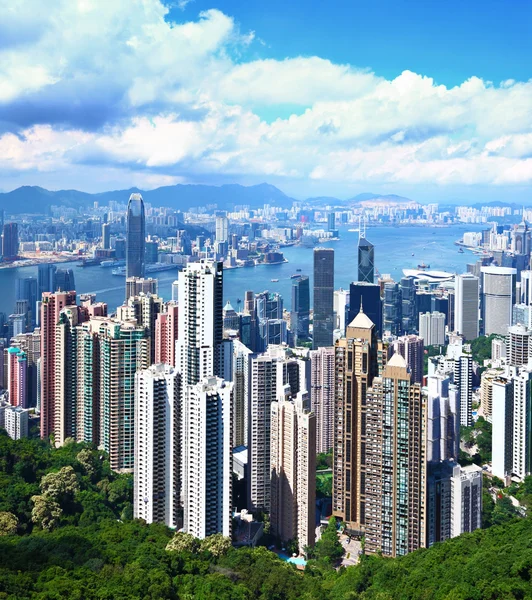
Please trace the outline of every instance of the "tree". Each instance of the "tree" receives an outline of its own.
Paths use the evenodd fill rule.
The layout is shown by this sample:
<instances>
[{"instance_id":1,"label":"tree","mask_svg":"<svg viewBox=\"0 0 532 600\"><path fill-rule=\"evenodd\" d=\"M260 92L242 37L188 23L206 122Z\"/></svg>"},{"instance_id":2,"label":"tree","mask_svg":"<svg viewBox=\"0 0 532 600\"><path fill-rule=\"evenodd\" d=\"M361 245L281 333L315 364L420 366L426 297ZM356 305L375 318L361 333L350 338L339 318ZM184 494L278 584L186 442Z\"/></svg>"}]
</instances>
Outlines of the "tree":
<instances>
[{"instance_id":1,"label":"tree","mask_svg":"<svg viewBox=\"0 0 532 600\"><path fill-rule=\"evenodd\" d=\"M182 532L177 532L174 536L168 543L166 547L166 551L181 552L189 552L193 553L198 550L199 542L195 537L190 534Z\"/></svg>"},{"instance_id":2,"label":"tree","mask_svg":"<svg viewBox=\"0 0 532 600\"><path fill-rule=\"evenodd\" d=\"M0 536L7 535L13 535L17 533L19 523L17 517L13 513L9 512L0 512Z\"/></svg>"},{"instance_id":3,"label":"tree","mask_svg":"<svg viewBox=\"0 0 532 600\"><path fill-rule=\"evenodd\" d=\"M507 495L502 495L497 501L494 508L492 515L492 522L494 525L498 525L506 523L516 516L518 514L516 509L513 505L511 500Z\"/></svg>"},{"instance_id":4,"label":"tree","mask_svg":"<svg viewBox=\"0 0 532 600\"><path fill-rule=\"evenodd\" d=\"M79 483L74 469L70 466L66 466L54 473L49 473L41 479L40 486L42 493L46 496L55 500L59 500L67 496L74 496L79 490Z\"/></svg>"},{"instance_id":5,"label":"tree","mask_svg":"<svg viewBox=\"0 0 532 600\"><path fill-rule=\"evenodd\" d=\"M36 495L31 498L34 505L32 512L32 521L43 529L47 530L51 530L57 525L62 514L62 511L58 503L54 501L51 497L44 495Z\"/></svg>"},{"instance_id":6,"label":"tree","mask_svg":"<svg viewBox=\"0 0 532 600\"><path fill-rule=\"evenodd\" d=\"M231 539L227 537L224 537L222 533L218 533L207 537L200 542L200 547L201 551L206 551L210 552L213 556L218 557L225 555L231 547Z\"/></svg>"},{"instance_id":7,"label":"tree","mask_svg":"<svg viewBox=\"0 0 532 600\"><path fill-rule=\"evenodd\" d=\"M83 448L76 456L76 460L82 465L85 471L89 477L93 476L96 471L96 461L93 452L87 448Z\"/></svg>"},{"instance_id":8,"label":"tree","mask_svg":"<svg viewBox=\"0 0 532 600\"><path fill-rule=\"evenodd\" d=\"M331 515L327 526L323 532L320 539L315 545L314 552L314 556L319 560L330 564L338 561L343 555L343 549L338 537L335 518Z\"/></svg>"}]
</instances>

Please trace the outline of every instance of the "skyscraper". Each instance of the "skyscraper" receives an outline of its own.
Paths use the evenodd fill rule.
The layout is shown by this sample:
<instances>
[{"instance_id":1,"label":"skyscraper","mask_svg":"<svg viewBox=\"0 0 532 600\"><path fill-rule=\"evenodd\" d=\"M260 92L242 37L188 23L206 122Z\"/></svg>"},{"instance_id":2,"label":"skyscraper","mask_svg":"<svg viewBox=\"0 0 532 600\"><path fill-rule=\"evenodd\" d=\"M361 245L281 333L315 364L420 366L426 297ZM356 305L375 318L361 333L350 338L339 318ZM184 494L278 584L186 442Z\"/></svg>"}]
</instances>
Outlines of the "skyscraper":
<instances>
[{"instance_id":1,"label":"skyscraper","mask_svg":"<svg viewBox=\"0 0 532 600\"><path fill-rule=\"evenodd\" d=\"M316 502L316 461L315 457L316 435L315 415L305 406L307 400L306 393L299 392L294 400L290 399L289 389L287 397L282 397L271 404L271 438L270 445L271 467L271 504L270 517L272 530L282 541L297 540L300 552L305 552L305 548L314 546L316 522L315 510Z\"/></svg>"},{"instance_id":2,"label":"skyscraper","mask_svg":"<svg viewBox=\"0 0 532 600\"><path fill-rule=\"evenodd\" d=\"M223 264L218 262L203 261L195 263L189 263L185 269L179 273L179 300L178 329L180 333L176 349L176 360L183 377L183 386L194 385L207 377L220 374L220 348L223 338Z\"/></svg>"},{"instance_id":3,"label":"skyscraper","mask_svg":"<svg viewBox=\"0 0 532 600\"><path fill-rule=\"evenodd\" d=\"M19 406L24 409L28 408L27 387L27 358L26 353L18 348L12 347L7 349L8 363L8 391L9 401L12 406Z\"/></svg>"},{"instance_id":4,"label":"skyscraper","mask_svg":"<svg viewBox=\"0 0 532 600\"><path fill-rule=\"evenodd\" d=\"M393 351L402 355L406 362L411 374L412 382L417 383L422 383L423 381L424 362L423 358L424 352L424 341L422 337L412 334L400 337L392 343Z\"/></svg>"},{"instance_id":5,"label":"skyscraper","mask_svg":"<svg viewBox=\"0 0 532 600\"><path fill-rule=\"evenodd\" d=\"M446 460L442 462L428 465L426 513L427 548L437 542L446 540L466 532L470 532L481 527L482 505L482 469L475 465L462 467L455 462Z\"/></svg>"},{"instance_id":6,"label":"skyscraper","mask_svg":"<svg viewBox=\"0 0 532 600\"><path fill-rule=\"evenodd\" d=\"M335 397L335 347L324 347L310 352L311 366L311 407L316 419L316 453L328 452L333 448L334 419Z\"/></svg>"},{"instance_id":7,"label":"skyscraper","mask_svg":"<svg viewBox=\"0 0 532 600\"><path fill-rule=\"evenodd\" d=\"M28 408L36 406L38 391L38 361L40 357L41 346L40 339L40 329L36 328L32 332L20 334L12 339L11 344L13 347L18 348L26 354L26 366L27 370L26 385L26 395L28 403L27 406Z\"/></svg>"},{"instance_id":8,"label":"skyscraper","mask_svg":"<svg viewBox=\"0 0 532 600\"><path fill-rule=\"evenodd\" d=\"M313 325L313 348L316 349L323 346L332 346L333 342L334 320L334 250L331 248L316 248L314 252Z\"/></svg>"},{"instance_id":9,"label":"skyscraper","mask_svg":"<svg viewBox=\"0 0 532 600\"><path fill-rule=\"evenodd\" d=\"M129 297L122 306L118 307L117 312L117 316L119 320L126 321L136 320L137 324L146 328L148 337L150 338L150 364L155 362L156 346L156 322L158 317L164 310L164 303L161 297L154 294L146 294L141 292L139 295Z\"/></svg>"},{"instance_id":10,"label":"skyscraper","mask_svg":"<svg viewBox=\"0 0 532 600\"><path fill-rule=\"evenodd\" d=\"M28 437L29 429L29 410L25 409L20 406L7 406L4 413L5 427L7 433L11 439L16 440Z\"/></svg>"},{"instance_id":11,"label":"skyscraper","mask_svg":"<svg viewBox=\"0 0 532 600\"><path fill-rule=\"evenodd\" d=\"M183 393L183 419L182 423L183 447L182 457L183 471L184 531L200 538L216 533L231 536L232 476L233 385L218 375L231 379L232 353L231 342L223 342L223 263L204 261L189 264L179 275L179 304L178 321L179 335L176 347L176 361L182 377Z\"/></svg>"},{"instance_id":12,"label":"skyscraper","mask_svg":"<svg viewBox=\"0 0 532 600\"><path fill-rule=\"evenodd\" d=\"M267 352L259 356L251 358L250 376L250 400L248 437L249 477L248 488L249 504L252 510L270 510L270 442L271 420L271 404L281 396L286 395L285 385L290 384L290 396L295 397L298 392L307 391L305 362L289 355L285 347L270 346Z\"/></svg>"},{"instance_id":13,"label":"skyscraper","mask_svg":"<svg viewBox=\"0 0 532 600\"><path fill-rule=\"evenodd\" d=\"M460 436L460 420L458 395L450 392L450 378L442 374L436 374L427 376L427 390L426 394L427 410L426 447L427 461L434 464L447 460L458 460L459 456Z\"/></svg>"},{"instance_id":14,"label":"skyscraper","mask_svg":"<svg viewBox=\"0 0 532 600\"><path fill-rule=\"evenodd\" d=\"M286 342L287 336L287 328L286 323L283 318L283 298L279 293L265 291L254 296L254 306L252 316L252 335L256 335L252 349L255 351L265 351L268 345L282 343Z\"/></svg>"},{"instance_id":15,"label":"skyscraper","mask_svg":"<svg viewBox=\"0 0 532 600\"><path fill-rule=\"evenodd\" d=\"M229 222L227 217L225 213L216 216L216 221L215 242L226 242L228 239L228 228Z\"/></svg>"},{"instance_id":16,"label":"skyscraper","mask_svg":"<svg viewBox=\"0 0 532 600\"><path fill-rule=\"evenodd\" d=\"M55 276L56 266L52 264L38 264L37 291L37 300L40 301L43 293L48 292L53 293L55 290Z\"/></svg>"},{"instance_id":17,"label":"skyscraper","mask_svg":"<svg viewBox=\"0 0 532 600\"><path fill-rule=\"evenodd\" d=\"M415 333L417 328L416 307L416 291L414 277L409 277L401 278L399 285L401 293L402 304L401 308L402 324L402 333L407 334Z\"/></svg>"},{"instance_id":18,"label":"skyscraper","mask_svg":"<svg viewBox=\"0 0 532 600\"><path fill-rule=\"evenodd\" d=\"M190 384L184 396L183 409L183 465L184 531L200 539L218 533L231 538L232 500L232 428L231 418L233 385L217 377L210 376L194 384Z\"/></svg>"},{"instance_id":19,"label":"skyscraper","mask_svg":"<svg viewBox=\"0 0 532 600\"><path fill-rule=\"evenodd\" d=\"M529 306L532 305L532 271L528 270L521 272L520 293L519 303L524 304Z\"/></svg>"},{"instance_id":20,"label":"skyscraper","mask_svg":"<svg viewBox=\"0 0 532 600\"><path fill-rule=\"evenodd\" d=\"M361 230L359 234L358 249L358 282L364 282L372 284L374 283L374 246L365 238L365 225L364 227L364 231Z\"/></svg>"},{"instance_id":21,"label":"skyscraper","mask_svg":"<svg viewBox=\"0 0 532 600\"><path fill-rule=\"evenodd\" d=\"M424 340L425 346L441 345L445 344L445 316L443 313L435 312L428 312L419 314L419 336Z\"/></svg>"},{"instance_id":22,"label":"skyscraper","mask_svg":"<svg viewBox=\"0 0 532 600\"><path fill-rule=\"evenodd\" d=\"M523 325L519 324L509 327L507 342L507 360L509 365L517 367L527 365L531 356L532 342L532 331Z\"/></svg>"},{"instance_id":23,"label":"skyscraper","mask_svg":"<svg viewBox=\"0 0 532 600\"><path fill-rule=\"evenodd\" d=\"M361 458L361 468L366 477L361 492L364 497L362 516L366 542L366 551L392 557L403 555L425 546L425 512L426 459L425 452L426 408L422 398L420 384L411 384L406 362L401 355L395 354L386 364L382 377L375 378L367 392L365 412L366 433L360 432L365 440L365 453Z\"/></svg>"},{"instance_id":24,"label":"skyscraper","mask_svg":"<svg viewBox=\"0 0 532 600\"><path fill-rule=\"evenodd\" d=\"M60 311L55 330L55 370L54 403L54 439L56 446L62 446L67 438L76 438L78 425L77 421L79 413L78 408L78 393L82 388L82 382L78 380L82 370L79 365L80 353L78 346L78 326L86 320L87 314L79 305L66 306Z\"/></svg>"},{"instance_id":25,"label":"skyscraper","mask_svg":"<svg viewBox=\"0 0 532 600\"><path fill-rule=\"evenodd\" d=\"M467 273L461 275L457 275L455 279L455 309L454 313L455 317L455 331L464 336L465 340L471 340L479 337L479 279L471 274Z\"/></svg>"},{"instance_id":26,"label":"skyscraper","mask_svg":"<svg viewBox=\"0 0 532 600\"><path fill-rule=\"evenodd\" d=\"M132 322L122 322L110 319L94 318L89 322L92 327L97 327L100 352L100 400L101 420L100 443L108 454L111 468L117 471L132 471L134 466L134 412L135 376L137 371L148 368L150 363L149 340L144 327Z\"/></svg>"},{"instance_id":27,"label":"skyscraper","mask_svg":"<svg viewBox=\"0 0 532 600\"><path fill-rule=\"evenodd\" d=\"M135 454L133 507L134 517L144 519L147 523L160 522L174 528L182 526L181 492L181 392L181 376L175 368L169 365L157 364L135 374Z\"/></svg>"},{"instance_id":28,"label":"skyscraper","mask_svg":"<svg viewBox=\"0 0 532 600\"><path fill-rule=\"evenodd\" d=\"M45 292L42 297L41 310L41 353L40 396L41 437L45 439L54 432L55 422L55 405L56 357L56 328L61 310L66 306L76 305L76 295L73 291L53 293Z\"/></svg>"},{"instance_id":29,"label":"skyscraper","mask_svg":"<svg viewBox=\"0 0 532 600\"><path fill-rule=\"evenodd\" d=\"M518 373L508 374L493 381L492 398L492 422L493 426L492 441L492 456L493 474L503 479L508 475L514 475L521 479L530 474L532 470L532 429L530 425L532 418L532 373L525 368L521 368Z\"/></svg>"},{"instance_id":30,"label":"skyscraper","mask_svg":"<svg viewBox=\"0 0 532 600\"><path fill-rule=\"evenodd\" d=\"M110 249L110 224L108 223L103 223L102 226L102 248L105 249Z\"/></svg>"},{"instance_id":31,"label":"skyscraper","mask_svg":"<svg viewBox=\"0 0 532 600\"><path fill-rule=\"evenodd\" d=\"M335 348L335 367L336 401L334 421L333 470L333 514L348 523L351 529L362 530L365 523L365 471L365 461L366 443L362 434L367 391L374 379L379 373L386 358L383 352L382 342L378 341L375 331L375 325L361 309L355 318L347 327L345 337L337 341Z\"/></svg>"},{"instance_id":32,"label":"skyscraper","mask_svg":"<svg viewBox=\"0 0 532 600\"><path fill-rule=\"evenodd\" d=\"M473 366L473 359L471 354L462 352L454 361L454 371L453 378L454 384L459 395L460 421L460 426L470 426L473 424L472 415Z\"/></svg>"},{"instance_id":33,"label":"skyscraper","mask_svg":"<svg viewBox=\"0 0 532 600\"><path fill-rule=\"evenodd\" d=\"M339 329L342 335L345 335L346 321L348 317L349 297L349 291L341 288L339 290L335 290L334 295L334 313L335 321L334 325L335 329Z\"/></svg>"},{"instance_id":34,"label":"skyscraper","mask_svg":"<svg viewBox=\"0 0 532 600\"><path fill-rule=\"evenodd\" d=\"M375 333L379 339L382 335L382 302L380 294L380 285L366 282L354 282L350 284L350 304L348 322L353 321L362 306L364 312L374 324L375 328Z\"/></svg>"},{"instance_id":35,"label":"skyscraper","mask_svg":"<svg viewBox=\"0 0 532 600\"><path fill-rule=\"evenodd\" d=\"M132 296L137 296L141 293L150 294L157 294L158 290L158 279L153 278L128 277L126 280L126 300Z\"/></svg>"},{"instance_id":36,"label":"skyscraper","mask_svg":"<svg viewBox=\"0 0 532 600\"><path fill-rule=\"evenodd\" d=\"M126 255L126 277L138 277L143 278L145 271L145 218L144 203L141 194L137 193L132 193L129 199L127 211Z\"/></svg>"},{"instance_id":37,"label":"skyscraper","mask_svg":"<svg viewBox=\"0 0 532 600\"><path fill-rule=\"evenodd\" d=\"M233 447L246 446L248 442L249 414L250 367L250 363L252 355L252 351L239 340L234 340L233 345L233 434L232 439Z\"/></svg>"},{"instance_id":38,"label":"skyscraper","mask_svg":"<svg viewBox=\"0 0 532 600\"><path fill-rule=\"evenodd\" d=\"M2 243L2 254L4 259L11 260L15 259L18 255L19 242L18 235L18 227L17 223L7 223L3 226Z\"/></svg>"},{"instance_id":39,"label":"skyscraper","mask_svg":"<svg viewBox=\"0 0 532 600\"><path fill-rule=\"evenodd\" d=\"M178 306L176 302L170 302L165 305L164 312L157 315L157 319L155 325L155 363L164 363L172 366L176 366L176 344L178 337Z\"/></svg>"},{"instance_id":40,"label":"skyscraper","mask_svg":"<svg viewBox=\"0 0 532 600\"><path fill-rule=\"evenodd\" d=\"M73 269L69 268L68 269L56 268L54 275L54 291L71 291L75 289L75 278Z\"/></svg>"},{"instance_id":41,"label":"skyscraper","mask_svg":"<svg viewBox=\"0 0 532 600\"><path fill-rule=\"evenodd\" d=\"M402 328L402 299L401 290L399 284L393 282L389 282L384 284L383 322L383 331L388 331L393 335L400 335Z\"/></svg>"},{"instance_id":42,"label":"skyscraper","mask_svg":"<svg viewBox=\"0 0 532 600\"><path fill-rule=\"evenodd\" d=\"M293 280L292 287L292 309L290 315L291 330L294 337L294 346L300 341L309 340L310 301L310 295L309 278L306 276L302 276Z\"/></svg>"},{"instance_id":43,"label":"skyscraper","mask_svg":"<svg viewBox=\"0 0 532 600\"><path fill-rule=\"evenodd\" d=\"M483 281L482 290L482 319L484 334L489 335L494 333L502 335L507 335L507 331L512 321L512 307L515 302L515 298L516 268L488 266L486 267L481 267Z\"/></svg>"},{"instance_id":44,"label":"skyscraper","mask_svg":"<svg viewBox=\"0 0 532 600\"><path fill-rule=\"evenodd\" d=\"M15 297L16 301L27 300L28 302L28 321L31 323L35 323L36 319L36 304L38 296L37 295L37 279L34 277L28 277L24 278L17 278L15 282Z\"/></svg>"}]
</instances>

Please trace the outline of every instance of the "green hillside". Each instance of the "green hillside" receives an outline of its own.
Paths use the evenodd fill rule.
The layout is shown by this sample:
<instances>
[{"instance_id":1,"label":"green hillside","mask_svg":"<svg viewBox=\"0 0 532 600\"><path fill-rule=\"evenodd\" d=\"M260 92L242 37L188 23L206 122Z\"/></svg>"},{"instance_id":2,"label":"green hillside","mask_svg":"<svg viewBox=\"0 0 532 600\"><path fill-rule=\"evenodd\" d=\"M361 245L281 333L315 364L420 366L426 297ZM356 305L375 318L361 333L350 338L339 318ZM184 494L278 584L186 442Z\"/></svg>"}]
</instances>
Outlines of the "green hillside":
<instances>
[{"instance_id":1,"label":"green hillside","mask_svg":"<svg viewBox=\"0 0 532 600\"><path fill-rule=\"evenodd\" d=\"M532 599L532 523L529 519L516 520L482 531L478 531L395 560L366 556L359 566L337 571L323 558L309 562L305 574L282 561L264 547L235 550L216 535L201 544L182 538L167 547L174 533L162 525L149 525L131 519L131 477L111 473L104 454L81 444L71 444L56 450L38 440L12 441L0 433L0 599L40 598L45 599L231 599L245 600L428 599Z\"/></svg>"}]
</instances>

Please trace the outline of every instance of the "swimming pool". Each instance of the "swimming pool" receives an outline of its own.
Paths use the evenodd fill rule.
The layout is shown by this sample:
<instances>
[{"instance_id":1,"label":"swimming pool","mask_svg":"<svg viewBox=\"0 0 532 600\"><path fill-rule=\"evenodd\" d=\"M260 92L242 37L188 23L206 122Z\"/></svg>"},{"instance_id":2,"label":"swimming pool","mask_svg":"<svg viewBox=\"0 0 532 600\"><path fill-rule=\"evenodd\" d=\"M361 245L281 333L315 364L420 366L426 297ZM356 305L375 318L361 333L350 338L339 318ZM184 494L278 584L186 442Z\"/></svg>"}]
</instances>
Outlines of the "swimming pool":
<instances>
[{"instance_id":1,"label":"swimming pool","mask_svg":"<svg viewBox=\"0 0 532 600\"><path fill-rule=\"evenodd\" d=\"M287 555L279 552L278 556L284 561L289 562L296 565L296 566L300 566L304 567L306 565L307 561L302 557L290 557Z\"/></svg>"}]
</instances>

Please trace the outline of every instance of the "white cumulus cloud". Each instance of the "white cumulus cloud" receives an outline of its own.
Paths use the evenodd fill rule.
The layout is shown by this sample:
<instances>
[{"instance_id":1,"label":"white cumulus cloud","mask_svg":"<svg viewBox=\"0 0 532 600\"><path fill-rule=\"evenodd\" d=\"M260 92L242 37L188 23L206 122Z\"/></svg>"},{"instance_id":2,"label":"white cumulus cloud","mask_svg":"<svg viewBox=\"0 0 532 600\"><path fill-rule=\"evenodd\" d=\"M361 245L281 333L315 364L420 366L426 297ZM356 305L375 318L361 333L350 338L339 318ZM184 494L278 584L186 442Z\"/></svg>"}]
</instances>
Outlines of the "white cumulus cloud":
<instances>
[{"instance_id":1,"label":"white cumulus cloud","mask_svg":"<svg viewBox=\"0 0 532 600\"><path fill-rule=\"evenodd\" d=\"M54 172L58 183L78 171L80 188L103 189L111 182L142 182L146 185L223 178L250 182L273 178L276 183L345 187L377 185L498 186L507 188L532 184L532 81L507 80L495 85L474 76L454 87L441 86L429 76L406 70L391 81L350 64L337 64L318 56L250 59L253 47L268 52L252 31L242 31L234 17L215 9L199 13L193 21L170 22L168 6L160 0L53 0L0 0L0 174L5 185L35 182L40 173L49 181ZM186 0L173 5L185 9ZM295 113L286 117L287 106Z\"/></svg>"}]
</instances>

